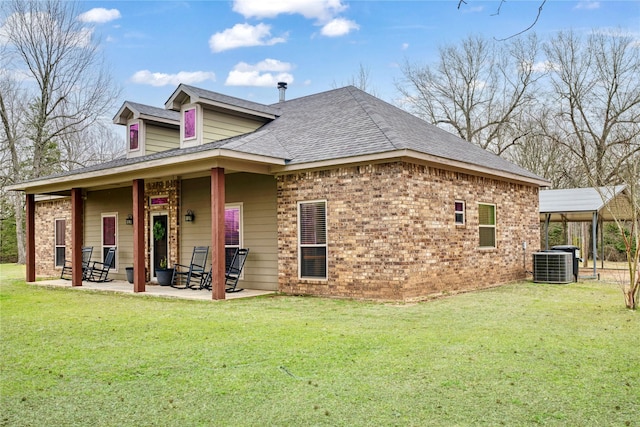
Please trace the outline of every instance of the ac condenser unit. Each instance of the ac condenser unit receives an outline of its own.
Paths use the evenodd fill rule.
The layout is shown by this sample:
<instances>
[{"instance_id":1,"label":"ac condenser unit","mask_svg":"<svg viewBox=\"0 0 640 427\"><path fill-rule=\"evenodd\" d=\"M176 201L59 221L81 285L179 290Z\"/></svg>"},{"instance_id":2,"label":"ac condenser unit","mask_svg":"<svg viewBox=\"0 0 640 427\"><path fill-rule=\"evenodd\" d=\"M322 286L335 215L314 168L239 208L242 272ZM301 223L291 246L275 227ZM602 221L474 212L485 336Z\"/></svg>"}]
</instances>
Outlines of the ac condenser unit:
<instances>
[{"instance_id":1,"label":"ac condenser unit","mask_svg":"<svg viewBox=\"0 0 640 427\"><path fill-rule=\"evenodd\" d=\"M541 283L569 283L573 281L573 263L572 254L567 252L561 252L550 251L546 252L538 252L533 254L533 272L534 282Z\"/></svg>"}]
</instances>

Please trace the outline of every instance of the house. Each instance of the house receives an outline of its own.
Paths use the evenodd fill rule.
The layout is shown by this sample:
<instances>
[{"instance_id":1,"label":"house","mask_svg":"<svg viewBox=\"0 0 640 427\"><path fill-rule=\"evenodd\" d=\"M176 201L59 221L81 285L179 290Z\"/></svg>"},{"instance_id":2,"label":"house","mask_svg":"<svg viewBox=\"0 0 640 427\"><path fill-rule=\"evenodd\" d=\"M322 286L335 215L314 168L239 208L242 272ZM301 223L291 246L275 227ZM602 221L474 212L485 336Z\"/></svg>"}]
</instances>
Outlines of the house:
<instances>
[{"instance_id":1,"label":"house","mask_svg":"<svg viewBox=\"0 0 640 427\"><path fill-rule=\"evenodd\" d=\"M214 300L224 298L223 280L226 254L238 247L250 247L241 287L279 291L283 293L403 301L423 298L431 294L487 286L524 278L530 267L530 254L540 248L539 189L550 182L352 86L284 101L285 84L280 84L281 102L266 105L180 84L161 109L125 101L113 121L128 128L127 158L22 183L11 188L26 192L28 243L27 280L33 281L36 275L56 275L66 256L80 266L81 245L94 246L94 260L113 246L117 247L113 278L124 278L125 267L134 266L134 290L141 293L153 279L160 262L188 264L194 246L210 245ZM161 239L152 238L154 226L166 230ZM73 285L82 285L80 273L75 270Z\"/></svg>"}]
</instances>

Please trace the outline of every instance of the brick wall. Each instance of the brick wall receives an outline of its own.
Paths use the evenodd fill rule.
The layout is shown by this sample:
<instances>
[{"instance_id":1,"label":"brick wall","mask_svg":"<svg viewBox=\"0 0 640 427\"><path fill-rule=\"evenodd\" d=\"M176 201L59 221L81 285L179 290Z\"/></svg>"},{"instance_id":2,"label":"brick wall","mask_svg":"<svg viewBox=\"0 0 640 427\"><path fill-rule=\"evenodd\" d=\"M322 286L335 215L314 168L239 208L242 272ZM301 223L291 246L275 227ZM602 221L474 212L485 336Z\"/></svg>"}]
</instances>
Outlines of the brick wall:
<instances>
[{"instance_id":1,"label":"brick wall","mask_svg":"<svg viewBox=\"0 0 640 427\"><path fill-rule=\"evenodd\" d=\"M35 239L36 261L36 275L47 277L59 277L61 273L61 267L55 267L55 219L66 219L66 224L65 241L66 247L65 251L67 260L71 255L72 244L71 227L71 202L70 198L60 198L56 199L43 201L37 201L35 209Z\"/></svg>"},{"instance_id":2,"label":"brick wall","mask_svg":"<svg viewBox=\"0 0 640 427\"><path fill-rule=\"evenodd\" d=\"M530 254L539 248L538 188L516 184L413 164L396 162L301 173L278 177L279 289L285 293L391 300L407 300L423 298L432 294L491 286L525 277L525 267L530 270ZM328 265L328 281L298 279L297 220L297 201L327 199ZM478 249L478 203L496 204L496 221L497 249ZM466 204L466 225L455 225L454 200L463 200ZM527 254L523 257L522 244L527 241Z\"/></svg>"}]
</instances>

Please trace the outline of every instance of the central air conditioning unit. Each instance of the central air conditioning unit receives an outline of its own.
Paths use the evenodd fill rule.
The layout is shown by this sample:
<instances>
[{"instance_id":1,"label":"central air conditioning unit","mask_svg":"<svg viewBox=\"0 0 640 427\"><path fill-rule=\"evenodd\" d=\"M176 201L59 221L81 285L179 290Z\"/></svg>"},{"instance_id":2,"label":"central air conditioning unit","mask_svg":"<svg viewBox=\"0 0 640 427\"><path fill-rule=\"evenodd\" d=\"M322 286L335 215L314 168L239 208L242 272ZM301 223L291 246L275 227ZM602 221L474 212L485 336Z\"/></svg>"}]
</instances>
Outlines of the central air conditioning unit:
<instances>
[{"instance_id":1,"label":"central air conditioning unit","mask_svg":"<svg viewBox=\"0 0 640 427\"><path fill-rule=\"evenodd\" d=\"M573 282L573 263L572 254L567 252L553 251L546 252L538 252L533 254L533 280L537 283L558 283L563 284Z\"/></svg>"}]
</instances>

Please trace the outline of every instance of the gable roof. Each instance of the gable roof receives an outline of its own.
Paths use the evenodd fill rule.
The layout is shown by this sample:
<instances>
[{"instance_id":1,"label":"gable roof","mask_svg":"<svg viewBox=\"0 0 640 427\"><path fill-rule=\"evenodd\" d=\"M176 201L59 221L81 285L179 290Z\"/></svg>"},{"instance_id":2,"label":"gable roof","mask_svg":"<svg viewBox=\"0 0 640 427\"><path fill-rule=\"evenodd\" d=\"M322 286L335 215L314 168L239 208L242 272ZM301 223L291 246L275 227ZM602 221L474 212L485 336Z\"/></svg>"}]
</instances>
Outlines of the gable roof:
<instances>
[{"instance_id":1,"label":"gable roof","mask_svg":"<svg viewBox=\"0 0 640 427\"><path fill-rule=\"evenodd\" d=\"M165 103L166 110L173 110L180 111L181 104L189 97L191 103L201 103L213 107L217 107L228 111L229 110L244 114L270 119L274 119L277 115L277 111L271 107L266 105L230 96L183 84L180 84Z\"/></svg>"},{"instance_id":2,"label":"gable roof","mask_svg":"<svg viewBox=\"0 0 640 427\"><path fill-rule=\"evenodd\" d=\"M209 169L213 162L223 165L225 161L238 160L251 167L258 167L265 173L279 174L291 171L361 162L411 159L484 176L490 176L543 186L550 184L547 180L404 111L351 86L294 99L268 106L223 95L181 84L167 102L167 108L184 95L212 105L226 106L231 110L274 118L253 132L194 147L170 150L130 159L122 159L31 181L29 185L15 185L13 189L36 189L67 185L67 178L73 176L73 181L80 185L85 176L92 179L99 175L102 180L109 178L118 183L136 173L138 177L153 176L159 169L176 174L200 167L207 160ZM159 116L162 109L126 102L132 108Z\"/></svg>"},{"instance_id":3,"label":"gable roof","mask_svg":"<svg viewBox=\"0 0 640 427\"><path fill-rule=\"evenodd\" d=\"M127 125L127 118L130 113L134 119L142 119L175 125L180 125L180 113L175 111L165 109L129 101L125 101L112 120L116 124Z\"/></svg>"}]
</instances>

